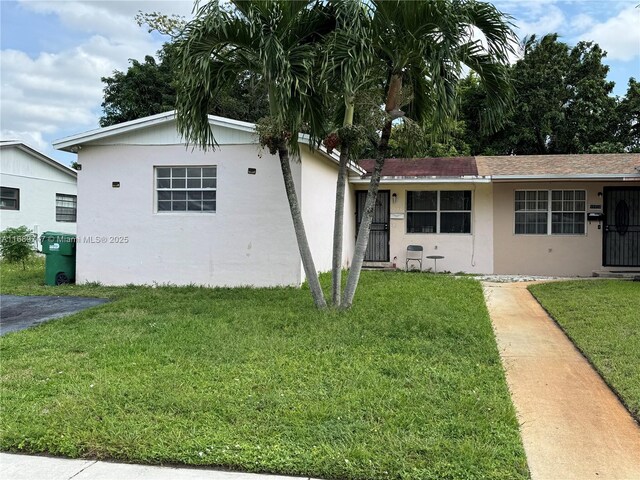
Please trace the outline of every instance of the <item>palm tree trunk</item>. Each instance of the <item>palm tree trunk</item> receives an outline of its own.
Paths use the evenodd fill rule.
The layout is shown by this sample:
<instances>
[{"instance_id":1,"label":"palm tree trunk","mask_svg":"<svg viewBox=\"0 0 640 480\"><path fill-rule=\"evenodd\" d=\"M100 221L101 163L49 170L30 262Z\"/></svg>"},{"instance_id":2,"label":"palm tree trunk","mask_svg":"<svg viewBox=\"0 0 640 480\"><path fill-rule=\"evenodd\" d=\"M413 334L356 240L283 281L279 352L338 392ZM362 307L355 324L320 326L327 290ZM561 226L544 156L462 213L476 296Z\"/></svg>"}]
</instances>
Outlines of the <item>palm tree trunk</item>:
<instances>
[{"instance_id":1,"label":"palm tree trunk","mask_svg":"<svg viewBox=\"0 0 640 480\"><path fill-rule=\"evenodd\" d=\"M345 144L341 146L340 157L340 162L336 190L336 200L334 218L333 252L332 267L332 302L335 307L340 306L342 285L342 261L343 243L344 209L347 169L349 153L349 145Z\"/></svg>"},{"instance_id":2,"label":"palm tree trunk","mask_svg":"<svg viewBox=\"0 0 640 480\"><path fill-rule=\"evenodd\" d=\"M369 239L371 225L382 171L386 158L387 151L392 129L392 121L404 114L398 108L399 99L402 88L402 73L390 75L387 91L385 110L389 117L383 127L377 151L377 155L369 186L363 214L357 236L353 259L342 300L341 308L348 309L352 305L359 279Z\"/></svg>"},{"instance_id":3,"label":"palm tree trunk","mask_svg":"<svg viewBox=\"0 0 640 480\"><path fill-rule=\"evenodd\" d=\"M320 309L326 308L326 303L322 289L320 285L318 274L316 270L308 242L292 174L289 157L289 150L285 145L281 145L278 149L280 162L287 196L289 204L300 254L306 277L308 281L315 306Z\"/></svg>"},{"instance_id":4,"label":"palm tree trunk","mask_svg":"<svg viewBox=\"0 0 640 480\"><path fill-rule=\"evenodd\" d=\"M350 308L353 302L369 240L370 230L382 171L386 158L386 152L391 132L392 122L390 119L383 128L380 142L374 168L369 186L363 214L357 236L353 259L349 272L341 304L341 308L346 309Z\"/></svg>"}]
</instances>

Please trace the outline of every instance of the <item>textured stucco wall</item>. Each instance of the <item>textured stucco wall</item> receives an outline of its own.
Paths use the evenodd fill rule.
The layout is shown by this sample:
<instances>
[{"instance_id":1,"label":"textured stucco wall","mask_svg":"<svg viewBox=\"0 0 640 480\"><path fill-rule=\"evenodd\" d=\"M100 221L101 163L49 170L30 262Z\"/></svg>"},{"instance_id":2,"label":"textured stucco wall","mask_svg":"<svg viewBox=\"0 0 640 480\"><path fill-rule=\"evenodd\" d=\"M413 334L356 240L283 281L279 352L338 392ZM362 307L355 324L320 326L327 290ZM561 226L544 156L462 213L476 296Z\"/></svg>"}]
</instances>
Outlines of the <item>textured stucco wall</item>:
<instances>
[{"instance_id":1,"label":"textured stucco wall","mask_svg":"<svg viewBox=\"0 0 640 480\"><path fill-rule=\"evenodd\" d=\"M424 257L431 255L441 255L446 258L437 261L438 271L478 273L493 273L493 212L492 189L491 184L468 184L454 183L432 184L388 184L382 183L379 190L389 190L392 199L394 192L397 196L395 203L391 200L390 211L390 261L393 262L395 256L398 268L405 268L406 250L408 245L422 245L424 249ZM425 190L472 190L472 234L406 233L406 191L422 191ZM423 269L433 268L434 264L433 260L423 258ZM359 183L357 189L362 190L367 187ZM394 214L401 215L403 218L393 218Z\"/></svg>"},{"instance_id":2,"label":"textured stucco wall","mask_svg":"<svg viewBox=\"0 0 640 480\"><path fill-rule=\"evenodd\" d=\"M23 151L12 147L5 147L0 150L0 184L4 187L18 188L20 192L20 210L0 210L0 229L25 225L39 234L45 231L60 231L68 233L76 233L76 222L56 222L56 193L76 195L77 191L75 179L52 166L46 164Z\"/></svg>"},{"instance_id":3,"label":"textured stucco wall","mask_svg":"<svg viewBox=\"0 0 640 480\"><path fill-rule=\"evenodd\" d=\"M78 181L79 194L77 266L78 282L98 281L108 285L139 284L195 284L215 286L253 285L257 286L296 285L300 282L300 262L278 159L264 151L260 157L257 145L242 145L224 145L214 152L186 149L184 145L140 145L84 146L78 154L82 166ZM218 179L217 210L214 214L196 213L157 213L155 205L154 166L170 166L193 165L216 165ZM299 189L301 171L300 164L293 163L292 168ZM126 237L128 243L111 243L110 238ZM255 176L247 174L248 168L257 168ZM95 243L96 238L107 238L107 243ZM112 188L112 181L120 181L120 188Z\"/></svg>"},{"instance_id":4,"label":"textured stucco wall","mask_svg":"<svg viewBox=\"0 0 640 480\"><path fill-rule=\"evenodd\" d=\"M317 153L311 153L307 147L301 146L302 164L302 183L301 200L304 222L316 268L320 272L330 271L332 266L335 195L337 183L338 165ZM354 242L353 235L353 225L354 219L351 215L352 206L348 184L345 193L345 204L343 250L342 263L345 268L351 261Z\"/></svg>"},{"instance_id":5,"label":"textured stucco wall","mask_svg":"<svg viewBox=\"0 0 640 480\"><path fill-rule=\"evenodd\" d=\"M564 276L591 276L593 271L602 269L603 230L598 228L599 222L586 222L586 235L515 235L515 216L514 203L516 190L561 190L566 189L587 190L587 212L590 205L603 205L603 197L597 194L603 191L603 186L638 186L639 182L621 182L617 183L589 182L530 182L525 183L494 183L494 227L495 249L495 274L518 274Z\"/></svg>"}]
</instances>

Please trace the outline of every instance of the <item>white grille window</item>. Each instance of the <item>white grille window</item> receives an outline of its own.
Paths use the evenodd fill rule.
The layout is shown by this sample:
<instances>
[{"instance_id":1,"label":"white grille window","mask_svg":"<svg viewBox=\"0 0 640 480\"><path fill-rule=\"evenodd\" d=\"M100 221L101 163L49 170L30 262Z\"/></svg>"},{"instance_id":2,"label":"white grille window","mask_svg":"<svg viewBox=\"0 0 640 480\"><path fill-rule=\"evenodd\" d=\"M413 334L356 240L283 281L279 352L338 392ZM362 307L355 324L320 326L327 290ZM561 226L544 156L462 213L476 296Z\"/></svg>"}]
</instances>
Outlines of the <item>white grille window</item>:
<instances>
[{"instance_id":1,"label":"white grille window","mask_svg":"<svg viewBox=\"0 0 640 480\"><path fill-rule=\"evenodd\" d=\"M544 190L538 191L534 190L528 191L515 191L515 234L547 234L548 230L548 191Z\"/></svg>"},{"instance_id":2,"label":"white grille window","mask_svg":"<svg viewBox=\"0 0 640 480\"><path fill-rule=\"evenodd\" d=\"M217 172L216 166L199 166L197 167L156 167L156 181L157 209L158 213L171 212L191 212L214 213L216 209Z\"/></svg>"},{"instance_id":3,"label":"white grille window","mask_svg":"<svg viewBox=\"0 0 640 480\"><path fill-rule=\"evenodd\" d=\"M552 197L551 207L552 217L552 226L551 230L552 234L585 234L585 228L586 198L586 192L582 190L552 190Z\"/></svg>"},{"instance_id":4,"label":"white grille window","mask_svg":"<svg viewBox=\"0 0 640 480\"><path fill-rule=\"evenodd\" d=\"M586 212L586 192L582 190L522 190L515 192L515 234L568 235L583 235L587 232L585 228Z\"/></svg>"}]
</instances>

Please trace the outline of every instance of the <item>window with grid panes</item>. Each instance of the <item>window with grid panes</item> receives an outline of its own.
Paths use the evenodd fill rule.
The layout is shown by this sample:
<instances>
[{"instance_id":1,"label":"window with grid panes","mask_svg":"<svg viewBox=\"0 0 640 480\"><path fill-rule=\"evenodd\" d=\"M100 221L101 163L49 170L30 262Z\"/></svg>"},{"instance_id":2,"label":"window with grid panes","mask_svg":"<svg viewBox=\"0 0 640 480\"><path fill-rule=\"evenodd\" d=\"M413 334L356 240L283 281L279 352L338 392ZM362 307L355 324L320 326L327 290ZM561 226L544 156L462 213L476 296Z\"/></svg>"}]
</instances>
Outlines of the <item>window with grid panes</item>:
<instances>
[{"instance_id":1,"label":"window with grid panes","mask_svg":"<svg viewBox=\"0 0 640 480\"><path fill-rule=\"evenodd\" d=\"M586 199L586 192L583 190L553 190L551 193L551 234L585 234Z\"/></svg>"},{"instance_id":2,"label":"window with grid panes","mask_svg":"<svg viewBox=\"0 0 640 480\"><path fill-rule=\"evenodd\" d=\"M586 219L586 191L582 190L524 190L515 192L515 234L541 234L564 235L584 235L586 231L585 223Z\"/></svg>"},{"instance_id":3,"label":"window with grid panes","mask_svg":"<svg viewBox=\"0 0 640 480\"><path fill-rule=\"evenodd\" d=\"M545 190L529 190L525 191L515 191L515 234L547 234L548 230L548 212L549 204L548 199L549 193Z\"/></svg>"},{"instance_id":4,"label":"window with grid panes","mask_svg":"<svg viewBox=\"0 0 640 480\"><path fill-rule=\"evenodd\" d=\"M200 166L190 167L156 167L156 183L157 209L158 213L173 212L187 212L216 213L217 170L216 166Z\"/></svg>"}]
</instances>

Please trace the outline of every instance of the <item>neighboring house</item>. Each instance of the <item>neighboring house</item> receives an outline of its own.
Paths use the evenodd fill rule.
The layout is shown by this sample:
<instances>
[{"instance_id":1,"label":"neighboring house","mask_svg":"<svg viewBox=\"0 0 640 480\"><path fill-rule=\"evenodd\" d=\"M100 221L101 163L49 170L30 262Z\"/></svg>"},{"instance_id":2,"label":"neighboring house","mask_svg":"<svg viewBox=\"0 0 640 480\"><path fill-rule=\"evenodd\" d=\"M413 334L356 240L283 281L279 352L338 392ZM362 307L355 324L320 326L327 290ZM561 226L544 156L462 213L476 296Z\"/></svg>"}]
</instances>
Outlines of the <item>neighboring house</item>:
<instances>
[{"instance_id":1,"label":"neighboring house","mask_svg":"<svg viewBox=\"0 0 640 480\"><path fill-rule=\"evenodd\" d=\"M259 147L253 124L211 116L210 121L219 149L205 152L185 146L176 129L175 114L170 112L100 129L63 139L54 143L56 148L77 153L79 162L77 272L77 282L96 281L111 285L138 284L195 284L217 286L253 285L257 286L298 285L305 279L303 272L278 158ZM300 150L300 162L292 162L292 169L310 245L318 271L330 270L332 257L333 199L335 195L338 157L321 151L312 152L303 143ZM352 256L354 232L352 218L347 216L345 223L344 266ZM349 199L346 211L354 210Z\"/></svg>"},{"instance_id":2,"label":"neighboring house","mask_svg":"<svg viewBox=\"0 0 640 480\"><path fill-rule=\"evenodd\" d=\"M423 245L425 256L440 255L446 257L438 261L438 267L453 272L570 276L589 276L600 269L638 270L640 266L640 154L611 154L607 155L565 155L403 159L388 159L383 170L376 217L367 257L370 262L394 262L403 267L407 244ZM362 204L369 177L349 179L356 189L357 206ZM362 161L360 165L370 172L373 161ZM432 261L426 259L424 265L432 267Z\"/></svg>"},{"instance_id":3,"label":"neighboring house","mask_svg":"<svg viewBox=\"0 0 640 480\"><path fill-rule=\"evenodd\" d=\"M76 233L76 213L77 199L76 172L45 155L18 141L1 141L0 146L0 229L25 225L39 235L45 231L60 231L70 233Z\"/></svg>"},{"instance_id":4,"label":"neighboring house","mask_svg":"<svg viewBox=\"0 0 640 480\"><path fill-rule=\"evenodd\" d=\"M80 162L77 265L78 281L97 281L107 284L121 284L281 285L299 285L304 279L278 159L259 147L253 124L211 116L210 122L220 148L206 152L186 146L176 131L175 114L171 112L88 132L55 142L54 147L77 153ZM404 267L407 245L423 245L425 255L441 255L437 269L455 272L544 275L590 275L598 269L638 270L640 261L640 154L592 155L388 159L384 168L366 259L369 265ZM311 249L319 271L328 271L331 265L334 202L338 157L302 144L299 161L292 166ZM351 167L346 198L343 267L349 266L373 162L365 160ZM423 269L432 268L432 260L423 259Z\"/></svg>"}]
</instances>

